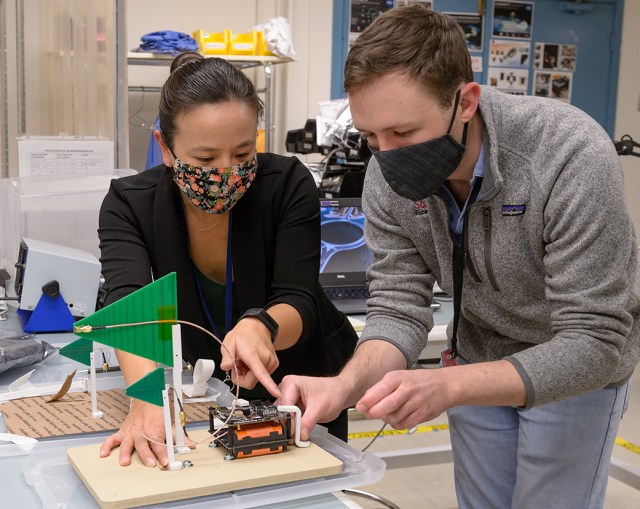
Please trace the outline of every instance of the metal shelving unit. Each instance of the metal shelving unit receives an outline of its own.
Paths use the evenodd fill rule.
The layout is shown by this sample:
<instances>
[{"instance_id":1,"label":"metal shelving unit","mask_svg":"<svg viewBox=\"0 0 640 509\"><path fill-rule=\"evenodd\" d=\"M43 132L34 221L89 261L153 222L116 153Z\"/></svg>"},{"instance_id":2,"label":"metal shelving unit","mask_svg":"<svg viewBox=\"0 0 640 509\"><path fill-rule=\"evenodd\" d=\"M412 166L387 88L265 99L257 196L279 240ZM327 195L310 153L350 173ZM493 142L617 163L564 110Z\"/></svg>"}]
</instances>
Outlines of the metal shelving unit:
<instances>
[{"instance_id":1,"label":"metal shelving unit","mask_svg":"<svg viewBox=\"0 0 640 509\"><path fill-rule=\"evenodd\" d=\"M17 137L28 134L26 123L25 72L25 6L31 5L22 0L0 0L0 178L9 176L9 166L17 163ZM113 23L113 36L107 42L107 49L114 57L113 73L108 81L114 93L113 110L108 113L113 125L113 132L108 135L114 142L115 168L129 168L129 91L142 90L141 87L129 87L128 70L129 65L169 66L174 56L148 53L130 52L127 47L126 32L126 8L127 0L111 0L108 14ZM261 68L264 74L265 86L259 93L264 93L265 149L271 151L274 130L272 88L273 66L293 60L270 56L215 55L229 61L238 68L245 69L254 67ZM11 24L16 37L8 38L6 28ZM156 90L151 87L144 87L145 90ZM214 55L203 55L209 58Z\"/></svg>"},{"instance_id":2,"label":"metal shelving unit","mask_svg":"<svg viewBox=\"0 0 640 509\"><path fill-rule=\"evenodd\" d=\"M271 143L274 126L271 121L272 103L272 66L276 64L281 64L291 62L291 59L285 59L274 56L254 56L232 55L202 55L206 57L217 57L228 61L238 68L243 69L258 67L262 67L264 73L265 85L264 91L265 97L264 119L265 123L265 146L267 152L271 151ZM127 64L132 65L163 66L169 66L174 57L170 55L138 52L127 52ZM130 87L129 90L136 90L140 87ZM145 90L150 90L150 87L144 87Z\"/></svg>"}]
</instances>

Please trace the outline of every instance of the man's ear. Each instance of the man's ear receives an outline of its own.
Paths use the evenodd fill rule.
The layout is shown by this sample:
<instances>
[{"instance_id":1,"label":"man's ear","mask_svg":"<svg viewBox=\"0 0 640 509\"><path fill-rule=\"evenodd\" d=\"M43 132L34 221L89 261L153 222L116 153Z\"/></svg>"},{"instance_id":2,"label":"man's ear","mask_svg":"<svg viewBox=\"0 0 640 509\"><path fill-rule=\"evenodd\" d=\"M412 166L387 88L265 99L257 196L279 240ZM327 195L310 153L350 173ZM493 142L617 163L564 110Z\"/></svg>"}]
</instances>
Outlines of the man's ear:
<instances>
[{"instance_id":1,"label":"man's ear","mask_svg":"<svg viewBox=\"0 0 640 509\"><path fill-rule=\"evenodd\" d=\"M153 134L157 142L160 147L164 164L168 167L173 167L173 157L170 150L166 145L159 129L155 129Z\"/></svg>"},{"instance_id":2,"label":"man's ear","mask_svg":"<svg viewBox=\"0 0 640 509\"><path fill-rule=\"evenodd\" d=\"M461 118L462 122L469 122L476 112L478 108L479 99L481 90L479 84L475 82L471 82L466 84L461 90L460 103L461 109L462 107Z\"/></svg>"}]
</instances>

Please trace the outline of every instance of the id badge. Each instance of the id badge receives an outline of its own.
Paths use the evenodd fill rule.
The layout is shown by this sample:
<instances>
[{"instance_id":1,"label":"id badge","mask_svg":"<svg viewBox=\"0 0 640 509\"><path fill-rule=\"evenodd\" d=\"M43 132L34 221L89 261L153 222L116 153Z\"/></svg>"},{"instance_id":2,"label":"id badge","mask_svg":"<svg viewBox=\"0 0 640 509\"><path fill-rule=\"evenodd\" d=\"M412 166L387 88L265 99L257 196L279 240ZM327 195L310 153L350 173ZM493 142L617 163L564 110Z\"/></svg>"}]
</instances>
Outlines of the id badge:
<instances>
[{"instance_id":1,"label":"id badge","mask_svg":"<svg viewBox=\"0 0 640 509\"><path fill-rule=\"evenodd\" d=\"M441 358L442 366L444 367L457 366L457 355L453 353L452 349L449 348L441 352Z\"/></svg>"}]
</instances>

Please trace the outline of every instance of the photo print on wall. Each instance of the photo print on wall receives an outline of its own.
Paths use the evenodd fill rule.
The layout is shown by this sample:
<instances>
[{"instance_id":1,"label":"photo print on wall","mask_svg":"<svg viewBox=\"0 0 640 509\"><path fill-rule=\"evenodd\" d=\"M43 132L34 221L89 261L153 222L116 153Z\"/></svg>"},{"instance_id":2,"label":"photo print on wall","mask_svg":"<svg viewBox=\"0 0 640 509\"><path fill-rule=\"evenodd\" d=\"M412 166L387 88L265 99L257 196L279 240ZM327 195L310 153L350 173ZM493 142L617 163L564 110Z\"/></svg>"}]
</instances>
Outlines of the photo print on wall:
<instances>
[{"instance_id":1,"label":"photo print on wall","mask_svg":"<svg viewBox=\"0 0 640 509\"><path fill-rule=\"evenodd\" d=\"M577 45L573 44L568 44L546 43L537 42L535 45L534 58L534 68L539 69L544 69L568 71L573 72L576 70L577 58Z\"/></svg>"},{"instance_id":2,"label":"photo print on wall","mask_svg":"<svg viewBox=\"0 0 640 509\"><path fill-rule=\"evenodd\" d=\"M500 39L496 40L492 39L490 42L489 63L490 66L510 67L521 68L528 68L530 63L530 50L531 44L526 41Z\"/></svg>"},{"instance_id":3,"label":"photo print on wall","mask_svg":"<svg viewBox=\"0 0 640 509\"><path fill-rule=\"evenodd\" d=\"M450 16L460 25L464 32L469 51L482 51L483 45L483 16L478 14L470 13L445 13Z\"/></svg>"},{"instance_id":4,"label":"photo print on wall","mask_svg":"<svg viewBox=\"0 0 640 509\"><path fill-rule=\"evenodd\" d=\"M493 27L492 36L497 37L522 38L531 39L533 18L533 2L501 1L494 2L493 21Z\"/></svg>"}]
</instances>

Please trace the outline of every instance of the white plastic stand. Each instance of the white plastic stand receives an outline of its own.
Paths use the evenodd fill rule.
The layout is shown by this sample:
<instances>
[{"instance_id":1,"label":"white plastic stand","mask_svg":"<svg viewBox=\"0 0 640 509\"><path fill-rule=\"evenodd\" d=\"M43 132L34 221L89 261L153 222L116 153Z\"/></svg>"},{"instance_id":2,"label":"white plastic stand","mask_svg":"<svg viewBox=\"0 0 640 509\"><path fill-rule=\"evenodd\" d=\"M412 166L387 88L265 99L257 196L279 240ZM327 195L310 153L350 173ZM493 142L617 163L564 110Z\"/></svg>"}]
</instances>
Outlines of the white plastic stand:
<instances>
[{"instance_id":1,"label":"white plastic stand","mask_svg":"<svg viewBox=\"0 0 640 509\"><path fill-rule=\"evenodd\" d=\"M92 411L92 415L94 419L103 418L103 412L98 410L97 405L97 391L96 387L97 383L96 378L95 354L92 350L90 353L90 388Z\"/></svg>"},{"instance_id":2,"label":"white plastic stand","mask_svg":"<svg viewBox=\"0 0 640 509\"><path fill-rule=\"evenodd\" d=\"M181 424L180 415L181 409L178 400L183 395L182 380L182 356L181 333L180 323L172 326L173 358L172 376L173 386L174 419L175 435L176 439L175 444L177 454L187 454L191 452L191 449L185 445L185 436L183 428ZM173 435L169 434L166 435L167 440Z\"/></svg>"},{"instance_id":3,"label":"white plastic stand","mask_svg":"<svg viewBox=\"0 0 640 509\"><path fill-rule=\"evenodd\" d=\"M170 470L179 470L183 468L183 463L175 460L175 453L172 438L172 431L169 400L168 393L168 385L162 392L164 421L167 453L168 461L167 468ZM177 431L178 426L176 426Z\"/></svg>"},{"instance_id":4,"label":"white plastic stand","mask_svg":"<svg viewBox=\"0 0 640 509\"><path fill-rule=\"evenodd\" d=\"M295 427L294 440L297 447L305 448L310 446L311 442L309 441L303 441L300 439L301 419L301 410L297 406L283 405L278 405L276 410L283 412L289 412L295 414Z\"/></svg>"},{"instance_id":5,"label":"white plastic stand","mask_svg":"<svg viewBox=\"0 0 640 509\"><path fill-rule=\"evenodd\" d=\"M179 323L172 326L172 339L173 355L172 378L174 393L173 404L174 402L174 418L176 442L174 447L173 441L172 422L170 413L169 394L169 386L165 386L165 388L162 392L163 404L163 412L165 432L165 438L168 462L167 469L172 470L179 470L185 467L185 462L177 461L175 455L188 453L192 450L185 445L185 437L180 418L180 407L178 400L182 395L182 378L181 374L182 368L181 332Z\"/></svg>"}]
</instances>

